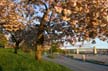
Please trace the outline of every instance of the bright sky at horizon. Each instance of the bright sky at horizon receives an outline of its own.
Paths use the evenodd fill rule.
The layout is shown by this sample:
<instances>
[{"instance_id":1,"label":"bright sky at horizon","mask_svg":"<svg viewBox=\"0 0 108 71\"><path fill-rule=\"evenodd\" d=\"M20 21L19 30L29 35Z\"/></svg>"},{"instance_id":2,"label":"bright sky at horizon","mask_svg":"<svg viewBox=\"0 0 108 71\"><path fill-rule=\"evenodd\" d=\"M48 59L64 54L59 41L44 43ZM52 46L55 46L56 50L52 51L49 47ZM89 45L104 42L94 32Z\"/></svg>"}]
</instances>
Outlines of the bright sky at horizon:
<instances>
[{"instance_id":1,"label":"bright sky at horizon","mask_svg":"<svg viewBox=\"0 0 108 71\"><path fill-rule=\"evenodd\" d=\"M82 44L82 49L83 48L93 48L95 46L97 48L108 49L108 45L107 41L103 41L98 38L95 38L96 44L93 44L91 43L92 41L89 42L85 41L83 46ZM73 46L69 43L68 42L64 42L64 47L62 48L67 49L74 49L79 47L80 44L81 46L82 42L78 42Z\"/></svg>"}]
</instances>

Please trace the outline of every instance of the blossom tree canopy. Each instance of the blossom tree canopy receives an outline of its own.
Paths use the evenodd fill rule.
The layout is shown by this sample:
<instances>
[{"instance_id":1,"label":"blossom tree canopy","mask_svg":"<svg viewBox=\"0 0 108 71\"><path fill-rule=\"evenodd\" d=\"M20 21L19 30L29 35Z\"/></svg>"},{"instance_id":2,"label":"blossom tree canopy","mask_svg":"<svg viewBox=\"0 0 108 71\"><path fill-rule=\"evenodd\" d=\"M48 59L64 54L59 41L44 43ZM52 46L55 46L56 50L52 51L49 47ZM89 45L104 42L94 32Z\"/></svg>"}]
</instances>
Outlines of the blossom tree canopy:
<instances>
[{"instance_id":1,"label":"blossom tree canopy","mask_svg":"<svg viewBox=\"0 0 108 71\"><path fill-rule=\"evenodd\" d=\"M16 7L16 4L10 0L11 1L7 0L1 0L0 3L0 25L4 25L2 26L6 29L4 30L11 31L16 31L23 28L24 27L23 24L18 20L22 18L22 17L18 15L15 11Z\"/></svg>"},{"instance_id":2,"label":"blossom tree canopy","mask_svg":"<svg viewBox=\"0 0 108 71\"><path fill-rule=\"evenodd\" d=\"M94 39L96 37L101 38L99 39L106 40L108 37L108 0L1 0L0 3L0 26L4 26L2 27L6 29L5 30L9 31L26 30L26 31L30 28L37 27L36 31L37 31L36 35L37 35L36 43L40 45L42 45L43 44L45 40L49 42L49 40L61 40L63 36L68 36L69 39L66 39L66 40L71 42L72 43L83 40L83 41L86 40Z\"/></svg>"},{"instance_id":3,"label":"blossom tree canopy","mask_svg":"<svg viewBox=\"0 0 108 71\"><path fill-rule=\"evenodd\" d=\"M65 35L67 34L72 36L73 38L73 35L75 39L76 37L80 38L83 38L83 40L88 40L91 38L99 37L100 38L106 39L108 36L108 4L108 0L13 0L1 0L0 5L0 11L1 9L0 16L0 23L3 23L4 21L8 23L6 24L5 22L4 26L5 27L9 27L5 29L12 31L12 30L16 30L20 29L15 27L19 27L22 28L21 25L35 23L40 22L41 27L39 28L42 32L42 27L44 31L45 29L47 33L49 29L50 31L51 29L52 28L50 24L55 22L53 30L62 31L62 36L63 34ZM66 26L66 22L71 29L67 30L64 30L63 26L64 22ZM69 30L71 30L72 33L69 34L70 31ZM9 29L10 28L12 29Z\"/></svg>"},{"instance_id":4,"label":"blossom tree canopy","mask_svg":"<svg viewBox=\"0 0 108 71\"><path fill-rule=\"evenodd\" d=\"M47 24L47 31L48 29L49 28L51 29L53 27L48 27L51 25L48 26L48 24L55 23L57 24L55 24L53 29L58 31L62 31L62 36L63 34L67 35L66 34L70 35L75 38L82 38L84 40L90 40L92 38L98 37L103 40L107 39L108 35L108 0L27 0L29 1L24 0L22 1L28 4L31 3L29 4L34 4L40 6L39 11L40 12L46 15L42 15L45 16L44 20L44 24ZM66 25L66 22L71 29L70 30L68 26L68 30L65 30L63 27L64 22ZM42 19L41 17L37 17L40 19L40 18ZM73 32L71 33L68 32Z\"/></svg>"}]
</instances>

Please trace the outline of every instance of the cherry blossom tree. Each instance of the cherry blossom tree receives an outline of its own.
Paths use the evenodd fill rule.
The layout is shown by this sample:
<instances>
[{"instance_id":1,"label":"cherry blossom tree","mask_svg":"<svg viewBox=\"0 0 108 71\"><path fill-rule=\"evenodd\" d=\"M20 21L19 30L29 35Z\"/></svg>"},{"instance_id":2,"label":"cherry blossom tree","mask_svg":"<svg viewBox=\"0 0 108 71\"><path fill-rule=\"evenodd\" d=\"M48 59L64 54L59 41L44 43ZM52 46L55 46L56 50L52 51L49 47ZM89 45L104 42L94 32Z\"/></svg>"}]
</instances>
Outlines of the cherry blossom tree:
<instances>
[{"instance_id":1,"label":"cherry blossom tree","mask_svg":"<svg viewBox=\"0 0 108 71\"><path fill-rule=\"evenodd\" d=\"M88 40L93 39L96 37L101 38L99 39L106 40L108 37L108 0L22 0L18 1L14 0L14 2L10 2L9 5L11 6L12 10L13 11L17 14L18 20L20 17L20 21L19 19L16 24L20 23L22 26L22 24L26 26L26 30L27 29L32 26L38 27L36 32L36 41L35 39L36 46L35 44L36 53L35 55L36 59L40 60L41 58L41 53L44 46L43 45L45 41L50 42L49 40L55 40L62 39L62 37L67 36L72 38L65 40L70 42L73 44L78 41L83 41L85 40L90 41ZM0 21L0 23L4 24L3 23L12 19L14 17L6 19ZM0 15L3 15L3 16L1 16L0 20L6 17L2 17L4 16L6 16L2 14L4 13L0 13ZM15 7L13 7L12 8L12 3L15 3ZM2 4L4 5L6 3L2 3L0 2L1 8L2 6ZM11 15L12 12L10 11L9 11ZM9 1L7 0L2 0L5 1ZM16 16L14 16L15 18L16 20ZM7 7L5 6L4 6L3 7ZM15 11L14 9L15 8Z\"/></svg>"}]
</instances>

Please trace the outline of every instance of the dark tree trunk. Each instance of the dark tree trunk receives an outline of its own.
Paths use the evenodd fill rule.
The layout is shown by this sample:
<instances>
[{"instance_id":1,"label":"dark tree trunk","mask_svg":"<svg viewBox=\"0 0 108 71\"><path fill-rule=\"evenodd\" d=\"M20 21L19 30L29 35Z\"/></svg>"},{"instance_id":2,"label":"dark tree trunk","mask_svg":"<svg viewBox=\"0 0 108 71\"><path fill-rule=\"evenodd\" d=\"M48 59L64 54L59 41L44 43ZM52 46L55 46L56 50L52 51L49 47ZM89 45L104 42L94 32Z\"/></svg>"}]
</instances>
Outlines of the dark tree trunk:
<instances>
[{"instance_id":1,"label":"dark tree trunk","mask_svg":"<svg viewBox=\"0 0 108 71\"><path fill-rule=\"evenodd\" d=\"M42 55L42 51L44 40L44 29L45 27L44 25L45 21L44 20L45 14L40 25L38 29L39 30L37 34L37 38L35 50L35 59L39 61L41 60Z\"/></svg>"},{"instance_id":2,"label":"dark tree trunk","mask_svg":"<svg viewBox=\"0 0 108 71\"><path fill-rule=\"evenodd\" d=\"M35 48L35 56L36 60L40 61L42 56L42 50L43 52L42 48L43 50L44 37L45 23L45 21L46 23L45 18L48 14L48 9L46 4L44 3L43 3L46 9L46 11L43 16L41 22L41 23L38 29L37 38L36 44L37 44Z\"/></svg>"},{"instance_id":3,"label":"dark tree trunk","mask_svg":"<svg viewBox=\"0 0 108 71\"><path fill-rule=\"evenodd\" d=\"M14 34L11 34L12 38L11 36L13 42L15 42L14 52L16 55L19 48L19 45L20 41L16 39L16 38Z\"/></svg>"},{"instance_id":4,"label":"dark tree trunk","mask_svg":"<svg viewBox=\"0 0 108 71\"><path fill-rule=\"evenodd\" d=\"M17 41L16 40L14 51L15 54L17 54L19 47L19 43L21 42Z\"/></svg>"},{"instance_id":5,"label":"dark tree trunk","mask_svg":"<svg viewBox=\"0 0 108 71\"><path fill-rule=\"evenodd\" d=\"M18 48L16 46L14 49L14 53L17 54Z\"/></svg>"}]
</instances>

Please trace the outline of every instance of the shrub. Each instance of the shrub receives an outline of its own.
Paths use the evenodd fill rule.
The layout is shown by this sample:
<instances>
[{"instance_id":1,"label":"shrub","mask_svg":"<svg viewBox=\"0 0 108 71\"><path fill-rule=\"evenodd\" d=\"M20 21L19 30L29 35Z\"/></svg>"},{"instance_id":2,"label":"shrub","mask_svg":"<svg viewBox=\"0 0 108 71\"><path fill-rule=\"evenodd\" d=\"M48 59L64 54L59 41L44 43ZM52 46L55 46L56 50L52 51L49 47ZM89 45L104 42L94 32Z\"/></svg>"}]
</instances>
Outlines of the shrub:
<instances>
[{"instance_id":1,"label":"shrub","mask_svg":"<svg viewBox=\"0 0 108 71\"><path fill-rule=\"evenodd\" d=\"M7 40L5 36L3 35L5 34L0 33L0 47L3 47L4 48L7 42Z\"/></svg>"}]
</instances>

